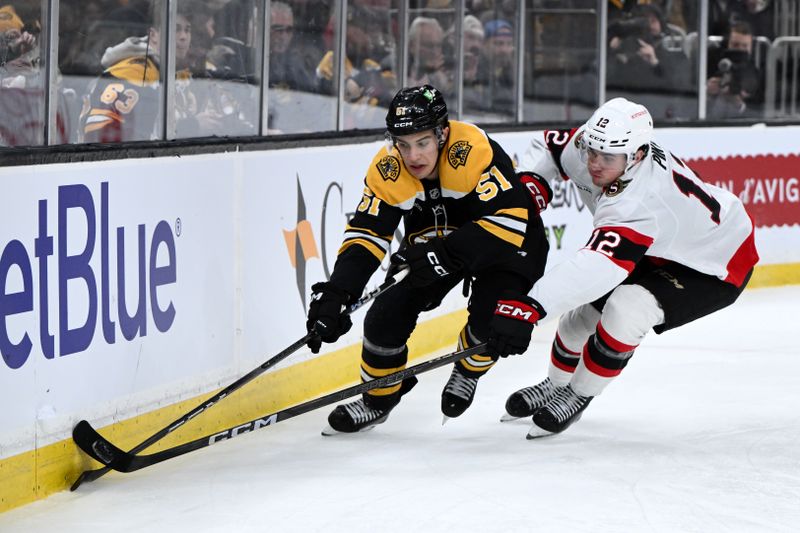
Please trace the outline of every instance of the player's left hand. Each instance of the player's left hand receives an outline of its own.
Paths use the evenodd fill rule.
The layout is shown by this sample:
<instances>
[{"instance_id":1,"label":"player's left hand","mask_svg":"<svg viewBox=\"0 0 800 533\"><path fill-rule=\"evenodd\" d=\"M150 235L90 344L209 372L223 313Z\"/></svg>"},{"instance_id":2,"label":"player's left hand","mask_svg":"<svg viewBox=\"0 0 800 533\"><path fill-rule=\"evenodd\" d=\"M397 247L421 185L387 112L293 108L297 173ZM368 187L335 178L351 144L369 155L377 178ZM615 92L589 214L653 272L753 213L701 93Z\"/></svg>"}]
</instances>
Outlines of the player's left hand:
<instances>
[{"instance_id":1,"label":"player's left hand","mask_svg":"<svg viewBox=\"0 0 800 533\"><path fill-rule=\"evenodd\" d=\"M532 298L526 295L518 295L507 297L498 301L493 317L490 323L490 329L487 342L487 354L503 357L511 355L524 353L529 347L532 331L535 325L546 313L540 304Z\"/></svg>"},{"instance_id":2,"label":"player's left hand","mask_svg":"<svg viewBox=\"0 0 800 533\"><path fill-rule=\"evenodd\" d=\"M414 287L423 287L432 284L461 269L461 263L450 255L446 247L444 239L434 238L425 243L411 246L392 255L389 261L398 266L407 266L410 270L408 278L410 284Z\"/></svg>"}]
</instances>

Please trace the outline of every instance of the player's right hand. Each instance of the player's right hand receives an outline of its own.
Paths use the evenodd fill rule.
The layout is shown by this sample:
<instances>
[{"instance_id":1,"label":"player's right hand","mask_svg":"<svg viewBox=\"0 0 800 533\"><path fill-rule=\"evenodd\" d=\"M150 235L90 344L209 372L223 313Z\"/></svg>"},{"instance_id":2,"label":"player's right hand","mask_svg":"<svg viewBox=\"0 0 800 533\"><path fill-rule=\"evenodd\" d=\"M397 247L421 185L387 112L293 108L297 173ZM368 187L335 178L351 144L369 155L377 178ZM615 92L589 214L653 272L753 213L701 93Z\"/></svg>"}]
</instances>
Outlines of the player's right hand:
<instances>
[{"instance_id":1,"label":"player's right hand","mask_svg":"<svg viewBox=\"0 0 800 533\"><path fill-rule=\"evenodd\" d=\"M351 298L349 294L329 282L321 282L313 285L307 320L307 332L316 334L306 343L313 353L318 353L322 342L331 343L336 341L352 327L352 322L348 314L345 314L346 305L350 302Z\"/></svg>"},{"instance_id":2,"label":"player's right hand","mask_svg":"<svg viewBox=\"0 0 800 533\"><path fill-rule=\"evenodd\" d=\"M536 323L547 314L537 301L526 295L509 296L498 301L493 317L490 323L490 329L487 342L487 354L503 357L511 355L524 353L529 347L532 331Z\"/></svg>"}]
</instances>

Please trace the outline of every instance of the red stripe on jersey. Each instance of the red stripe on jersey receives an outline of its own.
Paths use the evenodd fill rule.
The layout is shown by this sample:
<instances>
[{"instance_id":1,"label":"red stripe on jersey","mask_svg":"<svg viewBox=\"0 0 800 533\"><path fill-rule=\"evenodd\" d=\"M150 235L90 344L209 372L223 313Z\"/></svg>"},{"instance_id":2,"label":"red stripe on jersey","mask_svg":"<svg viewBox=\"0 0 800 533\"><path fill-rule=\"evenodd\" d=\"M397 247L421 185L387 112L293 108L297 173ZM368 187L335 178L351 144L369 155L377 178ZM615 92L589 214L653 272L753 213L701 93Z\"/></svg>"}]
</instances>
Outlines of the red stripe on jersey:
<instances>
[{"instance_id":1,"label":"red stripe on jersey","mask_svg":"<svg viewBox=\"0 0 800 533\"><path fill-rule=\"evenodd\" d=\"M598 322L597 329L597 333L605 344L613 350L620 353L632 352L638 345L629 345L617 340L606 331L601 322Z\"/></svg>"},{"instance_id":2,"label":"red stripe on jersey","mask_svg":"<svg viewBox=\"0 0 800 533\"><path fill-rule=\"evenodd\" d=\"M621 268L630 273L645 254L655 239L640 233L628 227L618 226L603 226L595 229L586 247L604 255Z\"/></svg>"},{"instance_id":3,"label":"red stripe on jersey","mask_svg":"<svg viewBox=\"0 0 800 533\"><path fill-rule=\"evenodd\" d=\"M583 360L587 370L602 377L611 378L618 376L622 372L622 368L616 369L611 369L601 366L591 359L590 353L588 349L588 342L583 351Z\"/></svg>"},{"instance_id":4,"label":"red stripe on jersey","mask_svg":"<svg viewBox=\"0 0 800 533\"><path fill-rule=\"evenodd\" d=\"M755 264L758 262L759 258L754 241L754 231L755 223L749 235L736 251L728 263L727 267L728 275L724 281L740 287Z\"/></svg>"},{"instance_id":5,"label":"red stripe on jersey","mask_svg":"<svg viewBox=\"0 0 800 533\"><path fill-rule=\"evenodd\" d=\"M565 171L560 160L564 149L572 139L578 128L573 128L568 130L545 130L543 135L546 146L553 156L553 159L564 181L569 180L569 177Z\"/></svg>"}]
</instances>

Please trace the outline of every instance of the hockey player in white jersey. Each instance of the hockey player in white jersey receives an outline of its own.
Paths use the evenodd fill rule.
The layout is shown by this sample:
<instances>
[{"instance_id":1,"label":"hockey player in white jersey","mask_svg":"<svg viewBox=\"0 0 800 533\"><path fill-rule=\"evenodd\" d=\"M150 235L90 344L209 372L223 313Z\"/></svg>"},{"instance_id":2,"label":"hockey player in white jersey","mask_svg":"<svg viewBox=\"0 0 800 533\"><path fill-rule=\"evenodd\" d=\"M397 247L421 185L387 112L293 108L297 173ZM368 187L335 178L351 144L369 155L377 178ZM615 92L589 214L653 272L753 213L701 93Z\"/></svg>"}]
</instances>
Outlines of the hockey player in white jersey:
<instances>
[{"instance_id":1,"label":"hockey player in white jersey","mask_svg":"<svg viewBox=\"0 0 800 533\"><path fill-rule=\"evenodd\" d=\"M734 303L747 283L758 257L754 242L754 224L740 201L734 194L702 181L681 159L652 140L653 123L647 108L619 97L601 105L584 126L571 130L550 130L533 140L521 161L519 170L533 172L547 179L572 180L593 215L593 231L585 247L543 275L528 294L511 294L499 301L492 321L488 342L489 352L504 356L526 352L534 325L546 315L560 318L552 346L548 377L537 385L516 391L507 400L504 420L532 416L533 424L528 439L559 433L578 419L591 400L621 373L650 328L661 334Z\"/></svg>"}]
</instances>

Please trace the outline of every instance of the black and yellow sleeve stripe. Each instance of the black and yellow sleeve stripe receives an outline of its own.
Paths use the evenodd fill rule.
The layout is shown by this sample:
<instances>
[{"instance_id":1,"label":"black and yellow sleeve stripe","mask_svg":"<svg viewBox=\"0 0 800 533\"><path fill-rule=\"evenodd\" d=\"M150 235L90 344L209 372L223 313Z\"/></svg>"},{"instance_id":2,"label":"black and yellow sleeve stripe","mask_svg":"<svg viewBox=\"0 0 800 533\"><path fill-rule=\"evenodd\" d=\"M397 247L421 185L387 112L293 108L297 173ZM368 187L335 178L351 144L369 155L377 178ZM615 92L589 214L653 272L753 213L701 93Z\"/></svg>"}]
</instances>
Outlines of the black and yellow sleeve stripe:
<instances>
[{"instance_id":1,"label":"black and yellow sleeve stripe","mask_svg":"<svg viewBox=\"0 0 800 533\"><path fill-rule=\"evenodd\" d=\"M351 246L356 245L362 246L381 262L388 252L392 238L392 235L383 236L365 228L361 228L348 225L345 230L344 238L338 253L340 255Z\"/></svg>"},{"instance_id":2,"label":"black and yellow sleeve stripe","mask_svg":"<svg viewBox=\"0 0 800 533\"><path fill-rule=\"evenodd\" d=\"M526 208L515 208L501 209L490 215L481 217L477 222L480 227L494 236L513 245L519 249L522 245L526 234L526 230L528 219L528 212Z\"/></svg>"}]
</instances>

